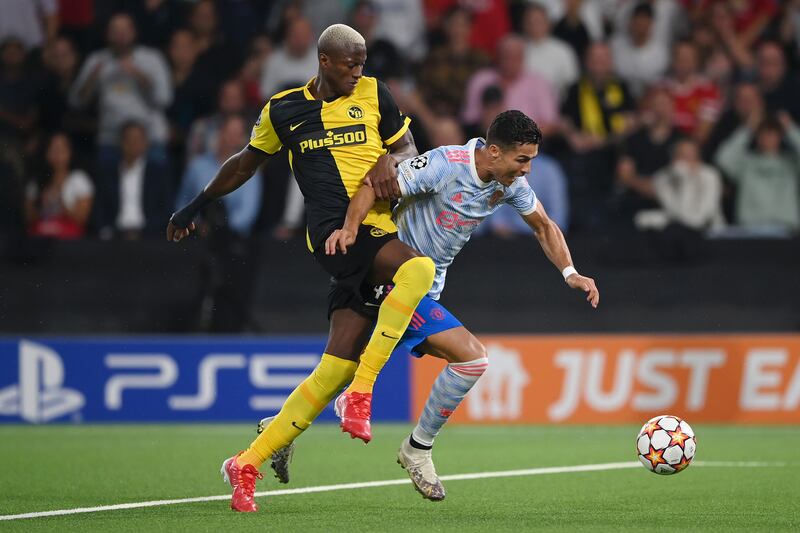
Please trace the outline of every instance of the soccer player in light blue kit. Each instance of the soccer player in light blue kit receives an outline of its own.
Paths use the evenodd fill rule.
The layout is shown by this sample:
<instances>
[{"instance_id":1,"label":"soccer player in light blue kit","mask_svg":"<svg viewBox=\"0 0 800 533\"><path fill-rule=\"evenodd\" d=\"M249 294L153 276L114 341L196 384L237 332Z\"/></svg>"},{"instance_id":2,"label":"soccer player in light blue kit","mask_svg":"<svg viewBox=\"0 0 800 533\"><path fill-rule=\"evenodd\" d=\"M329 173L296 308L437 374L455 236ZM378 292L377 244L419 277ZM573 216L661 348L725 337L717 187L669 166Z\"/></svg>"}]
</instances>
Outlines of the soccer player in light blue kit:
<instances>
[{"instance_id":1,"label":"soccer player in light blue kit","mask_svg":"<svg viewBox=\"0 0 800 533\"><path fill-rule=\"evenodd\" d=\"M505 203L512 205L533 229L536 237L548 258L560 271L569 287L587 292L587 301L595 308L599 303L599 293L593 279L577 274L561 230L549 218L524 176L530 171L531 162L537 155L542 135L534 121L519 111L507 111L498 115L489 128L486 139L472 139L464 146L444 146L399 163L396 181L381 184L368 182L351 199L343 228L332 233L326 242L326 254L345 253L355 241L358 227L377 198L402 197L393 213L400 239L433 260L436 267L436 277L429 295L421 301L395 352L403 350L417 356L428 354L447 360L448 364L436 380L419 420L410 437L402 441L397 460L407 471L416 489L427 499L437 501L445 498L445 490L436 473L431 454L434 439L451 414L489 366L486 349L454 316L437 301L443 289L447 269L481 221ZM365 289L366 305L377 306L390 287L378 287Z\"/></svg>"}]
</instances>

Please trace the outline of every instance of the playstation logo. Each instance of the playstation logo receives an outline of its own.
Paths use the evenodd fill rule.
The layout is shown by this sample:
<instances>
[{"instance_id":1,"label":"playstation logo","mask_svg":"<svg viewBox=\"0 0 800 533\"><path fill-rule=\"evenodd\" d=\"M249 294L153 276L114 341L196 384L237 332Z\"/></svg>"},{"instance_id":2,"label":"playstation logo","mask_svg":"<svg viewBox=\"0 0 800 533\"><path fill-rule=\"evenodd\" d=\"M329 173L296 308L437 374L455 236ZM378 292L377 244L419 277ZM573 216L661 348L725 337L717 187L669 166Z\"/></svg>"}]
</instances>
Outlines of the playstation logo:
<instances>
[{"instance_id":1,"label":"playstation logo","mask_svg":"<svg viewBox=\"0 0 800 533\"><path fill-rule=\"evenodd\" d=\"M63 362L57 353L48 347L21 339L19 346L19 383L0 389L0 416L18 416L24 420L33 423L46 422L80 410L85 404L85 398L79 391L63 388L64 374Z\"/></svg>"}]
</instances>

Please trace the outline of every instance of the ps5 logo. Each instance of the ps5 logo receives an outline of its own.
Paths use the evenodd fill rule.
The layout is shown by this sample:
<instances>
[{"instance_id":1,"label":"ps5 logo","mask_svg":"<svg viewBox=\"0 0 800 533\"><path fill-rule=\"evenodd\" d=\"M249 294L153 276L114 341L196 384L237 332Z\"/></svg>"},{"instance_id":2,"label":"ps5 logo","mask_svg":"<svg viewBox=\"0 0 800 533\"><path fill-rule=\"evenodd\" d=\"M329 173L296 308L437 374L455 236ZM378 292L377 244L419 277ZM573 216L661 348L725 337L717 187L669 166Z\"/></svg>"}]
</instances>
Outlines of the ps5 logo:
<instances>
[{"instance_id":1,"label":"ps5 logo","mask_svg":"<svg viewBox=\"0 0 800 533\"><path fill-rule=\"evenodd\" d=\"M19 344L19 383L0 389L0 415L9 416L17 415L25 421L36 423L46 422L80 410L85 404L85 398L79 391L63 388L64 378L63 362L56 352L46 346L23 340Z\"/></svg>"}]
</instances>

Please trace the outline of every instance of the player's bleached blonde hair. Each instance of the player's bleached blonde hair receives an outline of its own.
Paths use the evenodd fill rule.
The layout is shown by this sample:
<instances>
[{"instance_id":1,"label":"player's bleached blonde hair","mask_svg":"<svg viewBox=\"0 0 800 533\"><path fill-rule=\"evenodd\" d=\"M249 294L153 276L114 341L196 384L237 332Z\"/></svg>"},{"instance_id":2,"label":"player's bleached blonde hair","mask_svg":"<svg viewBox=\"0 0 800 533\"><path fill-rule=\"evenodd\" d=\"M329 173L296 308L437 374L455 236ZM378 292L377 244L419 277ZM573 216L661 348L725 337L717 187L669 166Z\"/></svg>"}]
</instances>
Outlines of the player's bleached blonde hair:
<instances>
[{"instance_id":1,"label":"player's bleached blonde hair","mask_svg":"<svg viewBox=\"0 0 800 533\"><path fill-rule=\"evenodd\" d=\"M324 30L320 36L318 42L318 52L328 53L335 50L340 50L349 48L353 46L366 46L364 37L357 31L348 25L342 24L333 24Z\"/></svg>"}]
</instances>

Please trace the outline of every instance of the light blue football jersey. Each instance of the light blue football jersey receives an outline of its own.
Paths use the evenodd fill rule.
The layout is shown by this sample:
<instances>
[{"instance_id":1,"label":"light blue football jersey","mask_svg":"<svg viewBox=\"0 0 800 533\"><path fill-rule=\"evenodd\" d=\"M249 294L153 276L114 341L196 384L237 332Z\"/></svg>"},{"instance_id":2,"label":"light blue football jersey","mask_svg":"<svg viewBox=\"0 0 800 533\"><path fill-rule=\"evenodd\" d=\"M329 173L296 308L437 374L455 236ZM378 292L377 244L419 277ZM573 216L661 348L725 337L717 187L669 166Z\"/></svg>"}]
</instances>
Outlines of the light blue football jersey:
<instances>
[{"instance_id":1,"label":"light blue football jersey","mask_svg":"<svg viewBox=\"0 0 800 533\"><path fill-rule=\"evenodd\" d=\"M400 240L432 259L436 266L436 276L431 290L428 294L434 301L438 299L444 287L447 269L482 220L494 212L504 203L510 204L523 216L536 211L537 199L526 178L518 178L508 188L494 180L486 183L479 179L475 164L475 149L486 144L482 138L471 139L466 145L443 146L401 162L398 167L398 182L403 195L393 214Z\"/></svg>"}]
</instances>

